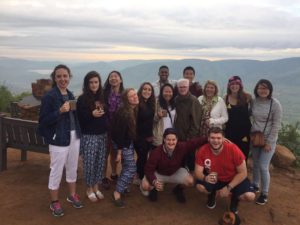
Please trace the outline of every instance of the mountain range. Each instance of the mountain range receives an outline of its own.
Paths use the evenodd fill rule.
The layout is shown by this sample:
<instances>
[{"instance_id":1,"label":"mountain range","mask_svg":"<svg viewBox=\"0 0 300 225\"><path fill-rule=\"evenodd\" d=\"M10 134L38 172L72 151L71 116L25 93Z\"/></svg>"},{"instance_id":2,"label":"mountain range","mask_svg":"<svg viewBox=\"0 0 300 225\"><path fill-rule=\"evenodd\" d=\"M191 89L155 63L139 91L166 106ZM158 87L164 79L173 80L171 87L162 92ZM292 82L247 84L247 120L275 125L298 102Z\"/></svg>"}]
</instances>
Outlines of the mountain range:
<instances>
[{"instance_id":1,"label":"mountain range","mask_svg":"<svg viewBox=\"0 0 300 225\"><path fill-rule=\"evenodd\" d=\"M299 97L300 93L299 89L300 83L300 57L282 59L266 61L252 60L226 60L214 61L194 59L172 60L126 60L107 62L92 62L66 63L71 69L73 76L70 85L70 89L78 96L81 91L83 79L86 73L92 70L99 72L104 83L109 72L113 70L117 70L121 72L124 80L124 86L138 88L142 82L147 81L153 82L158 79L158 68L162 65L167 65L170 70L170 79L181 79L183 69L187 66L193 66L196 71L196 79L203 85L208 79L217 81L220 91L220 95L225 94L227 81L231 75L238 75L242 78L246 91L252 94L255 85L258 80L262 78L270 79L274 87L274 96L280 100L283 106L284 114L284 120L289 122L300 121L300 105ZM0 57L0 84L7 86L13 93L18 93L31 90L31 82L41 78L49 78L51 72L55 66L65 62L53 61L38 61Z\"/></svg>"}]
</instances>

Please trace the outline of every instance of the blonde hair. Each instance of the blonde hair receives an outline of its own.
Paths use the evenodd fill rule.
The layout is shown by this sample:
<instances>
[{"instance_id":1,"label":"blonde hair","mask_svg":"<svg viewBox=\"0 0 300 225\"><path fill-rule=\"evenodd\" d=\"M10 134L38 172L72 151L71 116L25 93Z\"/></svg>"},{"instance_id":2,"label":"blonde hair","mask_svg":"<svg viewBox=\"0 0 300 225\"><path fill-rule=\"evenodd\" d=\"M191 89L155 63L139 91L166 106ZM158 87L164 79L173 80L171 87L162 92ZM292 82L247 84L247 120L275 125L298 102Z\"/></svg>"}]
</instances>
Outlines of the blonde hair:
<instances>
[{"instance_id":1,"label":"blonde hair","mask_svg":"<svg viewBox=\"0 0 300 225\"><path fill-rule=\"evenodd\" d=\"M219 92L217 84L215 81L211 80L207 80L204 86L203 90L203 94L206 98L207 96L206 95L206 91L205 91L207 86L209 85L213 85L215 88L215 92L214 96L218 96L218 90Z\"/></svg>"}]
</instances>

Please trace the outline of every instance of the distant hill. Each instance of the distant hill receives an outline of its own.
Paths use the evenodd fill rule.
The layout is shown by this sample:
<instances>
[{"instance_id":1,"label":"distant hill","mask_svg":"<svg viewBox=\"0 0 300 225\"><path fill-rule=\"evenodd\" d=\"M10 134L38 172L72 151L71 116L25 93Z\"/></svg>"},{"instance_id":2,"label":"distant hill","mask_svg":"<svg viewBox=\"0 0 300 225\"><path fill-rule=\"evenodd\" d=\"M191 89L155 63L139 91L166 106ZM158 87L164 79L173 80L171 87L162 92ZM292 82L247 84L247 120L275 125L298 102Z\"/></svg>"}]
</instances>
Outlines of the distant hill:
<instances>
[{"instance_id":1,"label":"distant hill","mask_svg":"<svg viewBox=\"0 0 300 225\"><path fill-rule=\"evenodd\" d=\"M298 98L300 94L299 88L300 82L300 57L295 57L269 61L247 60L230 60L212 61L195 59L173 60L125 60L108 62L76 63L68 64L72 70L73 76L70 87L77 95L81 92L83 78L88 71L93 70L98 71L101 75L103 84L106 79L109 72L113 70L117 70L121 72L126 87L131 87L138 88L142 82L147 81L153 82L158 79L158 68L162 65L167 65L170 69L170 77L173 79L181 78L183 69L187 66L193 66L196 71L196 79L202 84L209 79L218 81L222 96L226 91L226 86L228 78L232 75L239 75L243 80L245 88L248 92L253 93L253 89L256 82L262 78L267 78L273 83L275 91L273 95L281 101L284 108L284 121L293 121L300 120L299 111L300 113L300 102ZM63 62L53 61L38 61L8 58L0 57L0 83L8 86L10 90L16 93L31 90L31 82L41 78L49 78L50 73L56 65Z\"/></svg>"}]
</instances>

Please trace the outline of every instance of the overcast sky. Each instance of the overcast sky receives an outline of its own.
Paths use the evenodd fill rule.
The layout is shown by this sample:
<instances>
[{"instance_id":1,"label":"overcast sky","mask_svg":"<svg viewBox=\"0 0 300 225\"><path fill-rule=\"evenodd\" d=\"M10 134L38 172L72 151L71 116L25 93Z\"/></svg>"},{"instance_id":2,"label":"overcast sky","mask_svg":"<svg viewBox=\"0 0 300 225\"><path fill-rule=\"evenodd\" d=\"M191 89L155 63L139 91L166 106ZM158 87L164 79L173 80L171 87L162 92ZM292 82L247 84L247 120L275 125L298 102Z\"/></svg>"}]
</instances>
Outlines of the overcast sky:
<instances>
[{"instance_id":1,"label":"overcast sky","mask_svg":"<svg viewBox=\"0 0 300 225\"><path fill-rule=\"evenodd\" d=\"M249 1L235 0L185 0L181 1L171 0L66 0L0 0L0 56L44 60L83 61L90 61L128 59L169 59L198 58L215 60L244 58L265 60L300 56L300 0L253 0Z\"/></svg>"}]
</instances>

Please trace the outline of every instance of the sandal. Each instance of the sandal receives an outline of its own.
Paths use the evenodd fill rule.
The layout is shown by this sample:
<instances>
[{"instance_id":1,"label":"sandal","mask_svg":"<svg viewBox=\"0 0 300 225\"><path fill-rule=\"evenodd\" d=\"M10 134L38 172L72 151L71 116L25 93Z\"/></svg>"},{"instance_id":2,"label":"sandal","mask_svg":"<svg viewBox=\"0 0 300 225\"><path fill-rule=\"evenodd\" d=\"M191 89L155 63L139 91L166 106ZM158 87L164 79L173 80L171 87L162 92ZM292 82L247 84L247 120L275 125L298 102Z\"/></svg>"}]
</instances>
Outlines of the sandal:
<instances>
[{"instance_id":1,"label":"sandal","mask_svg":"<svg viewBox=\"0 0 300 225\"><path fill-rule=\"evenodd\" d=\"M90 193L86 192L87 196L91 202L97 202L98 200L98 198L97 198L95 193L93 192Z\"/></svg>"},{"instance_id":2,"label":"sandal","mask_svg":"<svg viewBox=\"0 0 300 225\"><path fill-rule=\"evenodd\" d=\"M125 208L124 203L121 198L117 199L116 200L113 193L112 195L112 200L115 206L119 208L124 208L124 206Z\"/></svg>"},{"instance_id":3,"label":"sandal","mask_svg":"<svg viewBox=\"0 0 300 225\"><path fill-rule=\"evenodd\" d=\"M100 200L104 199L104 196L101 191L97 190L96 193L95 193L99 200L100 198Z\"/></svg>"}]
</instances>

